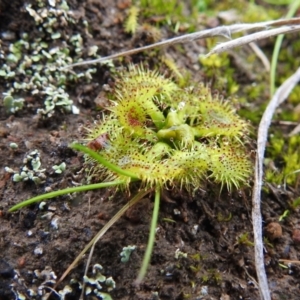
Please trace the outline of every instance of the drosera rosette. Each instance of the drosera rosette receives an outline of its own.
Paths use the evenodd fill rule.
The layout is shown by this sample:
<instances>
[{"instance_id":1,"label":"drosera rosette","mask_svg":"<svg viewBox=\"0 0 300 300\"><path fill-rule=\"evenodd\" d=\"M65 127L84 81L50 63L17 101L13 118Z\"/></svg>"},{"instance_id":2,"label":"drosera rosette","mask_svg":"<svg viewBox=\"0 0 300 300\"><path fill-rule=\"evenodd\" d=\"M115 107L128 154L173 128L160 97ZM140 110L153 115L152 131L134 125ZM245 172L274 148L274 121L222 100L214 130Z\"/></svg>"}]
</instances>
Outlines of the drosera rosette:
<instances>
[{"instance_id":1,"label":"drosera rosette","mask_svg":"<svg viewBox=\"0 0 300 300\"><path fill-rule=\"evenodd\" d=\"M32 198L16 205L9 210L13 211L39 201L70 193L115 186L130 188L130 182L140 182L140 188L138 192L99 232L78 256L65 272L59 282L61 282L89 248L93 249L95 244L103 235L129 208L151 192L155 193L154 206L148 243L140 272L137 279L137 283L141 282L145 276L150 260L155 238L159 208L161 190L165 188L169 189L175 187L192 191L203 186L204 181L213 181L230 190L247 185L252 172L252 165L247 151L246 144L249 140L248 135L248 123L239 117L229 102L214 94L204 85L181 88L170 79L164 77L156 71L151 71L142 66L131 65L126 69L121 71L115 81L115 87L111 99L111 105L108 109L109 113L104 115L102 120L89 129L86 138L86 146L73 143L70 147L86 154L85 167L88 173L88 182L98 182L52 192Z\"/></svg>"},{"instance_id":2,"label":"drosera rosette","mask_svg":"<svg viewBox=\"0 0 300 300\"><path fill-rule=\"evenodd\" d=\"M105 133L107 139L104 145L97 150L104 158L123 169L135 173L140 180L150 186L164 186L177 185L196 188L201 186L201 179L210 178L231 190L233 186L238 187L247 181L251 172L251 165L242 140L248 141L248 123L240 118L228 102L222 99L217 95L213 95L208 87L201 85L197 88L180 89L175 83L154 71L145 70L143 66L130 66L127 71L122 71L116 80L115 91L116 96L112 101L113 105L110 109L111 113L109 117L105 119L89 132L87 139L93 142ZM124 179L123 177L101 165L95 163L93 169L96 178L99 171L101 179L105 173L108 180ZM88 163L92 162L88 158Z\"/></svg>"}]
</instances>

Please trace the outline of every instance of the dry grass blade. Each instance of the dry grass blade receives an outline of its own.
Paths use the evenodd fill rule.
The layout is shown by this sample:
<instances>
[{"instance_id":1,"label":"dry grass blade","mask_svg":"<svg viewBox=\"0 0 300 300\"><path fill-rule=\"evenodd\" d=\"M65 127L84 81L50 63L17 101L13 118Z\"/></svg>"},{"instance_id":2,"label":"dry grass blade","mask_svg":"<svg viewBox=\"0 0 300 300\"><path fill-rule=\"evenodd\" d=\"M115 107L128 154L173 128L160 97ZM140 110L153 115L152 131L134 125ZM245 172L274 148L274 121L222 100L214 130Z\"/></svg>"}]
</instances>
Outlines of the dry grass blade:
<instances>
[{"instance_id":1,"label":"dry grass blade","mask_svg":"<svg viewBox=\"0 0 300 300\"><path fill-rule=\"evenodd\" d=\"M290 260L284 259L280 259L277 261L282 262L286 264L300 264L300 261L298 260Z\"/></svg>"},{"instance_id":2,"label":"dry grass blade","mask_svg":"<svg viewBox=\"0 0 300 300\"><path fill-rule=\"evenodd\" d=\"M289 26L290 29L292 25L300 25L300 18L292 18L288 19L254 23L250 24L236 24L225 26L221 26L192 33L169 39L156 43L142 47L124 51L104 57L97 59L75 63L63 68L63 69L78 66L100 63L109 60L121 57L132 55L143 51L150 50L157 47L167 46L175 44L186 43L196 40L211 37L218 36L222 36L226 38L230 39L232 34L245 31L261 29L261 28L265 29L269 27L274 27Z\"/></svg>"},{"instance_id":3,"label":"dry grass blade","mask_svg":"<svg viewBox=\"0 0 300 300\"><path fill-rule=\"evenodd\" d=\"M300 124L298 124L289 134L290 138L292 136L300 133Z\"/></svg>"},{"instance_id":4,"label":"dry grass blade","mask_svg":"<svg viewBox=\"0 0 300 300\"><path fill-rule=\"evenodd\" d=\"M257 151L255 167L255 178L253 190L252 206L253 204L252 213L255 248L255 263L259 286L261 299L266 300L271 300L267 279L264 266L262 234L262 224L261 209L260 205L261 201L261 193L263 173L263 162L269 127L276 108L286 99L294 87L300 80L300 67L297 71L280 86L268 105L259 124L257 142Z\"/></svg>"},{"instance_id":5,"label":"dry grass blade","mask_svg":"<svg viewBox=\"0 0 300 300\"><path fill-rule=\"evenodd\" d=\"M249 43L249 46L253 51L256 55L261 61L264 67L267 72L270 72L271 66L269 60L262 50L260 49L256 43Z\"/></svg>"},{"instance_id":6,"label":"dry grass blade","mask_svg":"<svg viewBox=\"0 0 300 300\"><path fill-rule=\"evenodd\" d=\"M280 34L292 33L295 32L300 31L300 25L297 25L293 26L286 26L279 28L272 29L254 33L250 34L247 35L243 37L237 38L231 41L224 42L214 47L207 55L208 56L212 54L225 52L226 51L232 48L241 46L264 39L279 35Z\"/></svg>"}]
</instances>

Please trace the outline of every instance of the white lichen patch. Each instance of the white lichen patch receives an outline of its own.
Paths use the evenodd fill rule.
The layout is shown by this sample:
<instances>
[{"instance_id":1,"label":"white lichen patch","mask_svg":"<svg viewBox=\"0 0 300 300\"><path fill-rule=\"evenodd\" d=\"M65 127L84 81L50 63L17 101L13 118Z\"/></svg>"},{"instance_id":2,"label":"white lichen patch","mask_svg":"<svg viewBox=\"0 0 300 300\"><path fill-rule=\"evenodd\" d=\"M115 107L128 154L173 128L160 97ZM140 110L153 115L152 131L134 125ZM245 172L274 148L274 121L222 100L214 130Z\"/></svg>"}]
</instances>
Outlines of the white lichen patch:
<instances>
[{"instance_id":1,"label":"white lichen patch","mask_svg":"<svg viewBox=\"0 0 300 300\"><path fill-rule=\"evenodd\" d=\"M38 149L25 154L23 161L23 166L20 167L19 172L6 165L5 170L8 173L13 174L12 179L15 182L22 182L31 181L38 185L44 183L47 177L46 174L46 169L42 169L41 155ZM67 163L63 162L59 165L52 166L52 168L56 174L60 174L65 171ZM48 212L41 218L51 219L54 213ZM39 209L42 210L45 208L46 202L42 201L39 205ZM55 211L52 206L49 210L51 211Z\"/></svg>"},{"instance_id":2,"label":"white lichen patch","mask_svg":"<svg viewBox=\"0 0 300 300\"><path fill-rule=\"evenodd\" d=\"M55 172L56 174L60 174L64 172L66 168L66 164L67 163L63 162L59 165L56 165L52 166L52 168Z\"/></svg>"},{"instance_id":3,"label":"white lichen patch","mask_svg":"<svg viewBox=\"0 0 300 300\"><path fill-rule=\"evenodd\" d=\"M120 254L121 258L121 262L124 262L122 263L128 262L131 254L136 248L136 246L134 245L132 246L130 245L126 247L123 247L122 252Z\"/></svg>"},{"instance_id":4,"label":"white lichen patch","mask_svg":"<svg viewBox=\"0 0 300 300\"><path fill-rule=\"evenodd\" d=\"M55 230L58 230L59 227L58 222L59 218L58 217L54 217L51 221L51 223L50 223L52 228Z\"/></svg>"},{"instance_id":5,"label":"white lichen patch","mask_svg":"<svg viewBox=\"0 0 300 300\"><path fill-rule=\"evenodd\" d=\"M19 172L15 171L9 167L5 168L6 172L13 174L13 181L15 182L26 181L32 181L36 183L37 184L43 183L45 181L46 177L45 173L46 169L42 169L41 167L40 152L37 150L33 150L35 151L32 151L24 157L23 162L24 165L21 167Z\"/></svg>"},{"instance_id":6,"label":"white lichen patch","mask_svg":"<svg viewBox=\"0 0 300 300\"><path fill-rule=\"evenodd\" d=\"M71 292L72 294L72 288L68 285L67 285L62 289L64 290L60 290L58 293L60 296L60 300L64 300L66 295L70 294Z\"/></svg>"},{"instance_id":7,"label":"white lichen patch","mask_svg":"<svg viewBox=\"0 0 300 300\"><path fill-rule=\"evenodd\" d=\"M79 109L76 105L75 107L66 87L76 83L80 80L87 84L92 79L92 74L96 72L96 68L89 68L82 72L78 72L64 68L75 61L79 61L88 57L99 57L96 46L92 46L86 51L84 47L84 37L79 33L72 36L68 36L68 28L76 24L86 29L86 35L90 35L88 32L88 23L84 18L76 19L73 13L69 8L67 1L63 0L54 0L42 1L36 0L29 4L25 4L25 11L33 18L36 27L35 30L40 33L33 37L24 31L17 42L12 42L6 50L2 49L0 43L0 60L1 68L0 75L6 82L7 89L4 94L4 105L7 113L12 114L22 109L25 105L30 106L32 102L25 103L24 99L28 96L38 99L42 99L44 104L37 109L37 112L40 117L51 117L57 111L79 114Z\"/></svg>"},{"instance_id":8,"label":"white lichen patch","mask_svg":"<svg viewBox=\"0 0 300 300\"><path fill-rule=\"evenodd\" d=\"M41 246L37 246L34 250L33 253L34 251L34 255L39 256L43 254L43 248Z\"/></svg>"},{"instance_id":9,"label":"white lichen patch","mask_svg":"<svg viewBox=\"0 0 300 300\"><path fill-rule=\"evenodd\" d=\"M82 290L83 286L77 279L71 279L69 283L59 290L54 290L53 288L57 282L57 276L50 266L46 266L42 271L37 269L33 271L28 271L28 274L33 278L31 282L35 284L30 288L26 287L25 281L18 270L14 270L15 274L13 281L10 287L15 296L16 300L38 299L45 300L49 298L50 294L54 295L58 299L63 300L68 299L68 296L74 292ZM116 284L112 277L107 277L101 273L104 270L100 264L94 264L92 274L90 277L86 276L84 277L85 287L84 295L91 295L94 299L113 300L109 293L109 292L116 288Z\"/></svg>"},{"instance_id":10,"label":"white lichen patch","mask_svg":"<svg viewBox=\"0 0 300 300\"><path fill-rule=\"evenodd\" d=\"M85 275L83 279L86 285L85 291L85 295L95 295L101 299L106 300L112 300L111 296L107 293L102 290L106 290L108 292L112 291L116 286L116 284L112 277L107 277L101 273L103 271L103 267L99 264L95 264L93 267L92 276L89 277Z\"/></svg>"},{"instance_id":11,"label":"white lichen patch","mask_svg":"<svg viewBox=\"0 0 300 300\"><path fill-rule=\"evenodd\" d=\"M185 253L181 251L179 250L181 249L176 249L174 257L176 258L174 259L179 259L180 257L187 258L187 253Z\"/></svg>"}]
</instances>

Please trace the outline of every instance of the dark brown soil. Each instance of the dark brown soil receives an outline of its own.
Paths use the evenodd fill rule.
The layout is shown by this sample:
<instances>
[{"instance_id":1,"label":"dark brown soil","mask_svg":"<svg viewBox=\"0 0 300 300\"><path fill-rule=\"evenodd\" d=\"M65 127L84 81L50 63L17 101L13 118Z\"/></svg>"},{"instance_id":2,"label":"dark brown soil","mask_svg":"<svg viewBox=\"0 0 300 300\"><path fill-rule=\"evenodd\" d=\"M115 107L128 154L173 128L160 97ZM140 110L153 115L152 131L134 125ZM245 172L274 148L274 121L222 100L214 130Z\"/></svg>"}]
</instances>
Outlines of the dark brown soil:
<instances>
[{"instance_id":1,"label":"dark brown soil","mask_svg":"<svg viewBox=\"0 0 300 300\"><path fill-rule=\"evenodd\" d=\"M48 200L42 210L37 203L14 213L7 212L11 206L21 201L45 192L45 188L56 190L82 183L84 179L82 171L83 160L81 155L68 148L70 142L82 139L82 125L88 125L99 115L94 101L103 88L103 84L109 84L113 81L108 67L99 65L90 84L79 81L68 86L68 93L80 111L79 115L56 112L53 117L41 119L36 116L36 109L43 107L43 101L26 94L20 95L25 98L25 108L13 115L8 115L2 106L0 110L0 186L1 190L0 207L0 300L11 299L44 299L42 294L51 291L41 285L52 287L74 259L98 231L131 197L125 192L114 193L112 189L90 192ZM88 275L92 277L92 265L101 264L103 268L102 274L115 280L116 286L110 293L112 299L249 299L254 300L259 299L254 261L253 239L251 217L251 188L229 194L224 191L220 194L220 187L208 184L192 197L181 191L165 191L161 206L154 250L146 279L139 287L134 284L147 245L153 202L152 195L144 199L117 222L98 243L95 249ZM262 205L266 240L265 247L265 261L269 284L273 300L300 299L300 265L296 263L285 267L279 263L279 259L299 260L299 221L295 212L283 223L278 224L278 218L288 206L289 195L273 187L273 193L264 193ZM102 56L146 44L148 39L141 34L134 38L124 33L123 24L126 8L130 5L125 1L72 0L67 2L78 18L85 18L88 22L91 35L87 36L85 28L74 25L68 28L69 34L80 33L84 38L85 46L97 45ZM8 40L2 37L2 49L6 54L10 44L19 39L23 31L35 36L39 33L22 0L0 0L0 34L12 32L12 39ZM36 186L33 182L13 182L11 175L4 170L5 166L17 170L22 166L24 157L36 148L39 152L46 177L45 183ZM201 42L184 46L184 56L174 48L170 49L179 66L189 68L196 80L203 75L197 69L198 48ZM61 291L72 279L82 283L88 253L55 290ZM120 261L121 248L129 245L136 245L127 264ZM151 65L155 59L141 54L125 59L125 63L143 61ZM79 283L73 283L72 290L64 299L80 299ZM52 166L65 161L67 170L61 175L54 173ZM0 77L0 93L6 92L6 81ZM13 142L18 144L18 149L12 150L9 145ZM49 299L63 299L53 292ZM100 299L91 293L84 299ZM40 291L40 295L32 296L29 290ZM246 75L240 81L247 81ZM183 253L175 258L178 251ZM104 284L103 291L108 292ZM57 219L57 225L52 222Z\"/></svg>"}]
</instances>

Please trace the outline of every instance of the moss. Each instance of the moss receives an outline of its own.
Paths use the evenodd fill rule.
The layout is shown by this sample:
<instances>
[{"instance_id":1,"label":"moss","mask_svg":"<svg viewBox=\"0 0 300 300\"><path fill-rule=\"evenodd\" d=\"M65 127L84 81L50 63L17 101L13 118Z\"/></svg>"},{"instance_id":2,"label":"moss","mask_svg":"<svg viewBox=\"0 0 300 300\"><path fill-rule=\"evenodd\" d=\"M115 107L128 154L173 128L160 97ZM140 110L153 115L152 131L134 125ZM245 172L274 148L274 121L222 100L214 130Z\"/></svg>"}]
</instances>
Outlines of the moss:
<instances>
[{"instance_id":1,"label":"moss","mask_svg":"<svg viewBox=\"0 0 300 300\"><path fill-rule=\"evenodd\" d=\"M204 73L205 79L207 81L214 81L214 87L218 90L225 91L227 95L232 95L236 93L239 89L239 84L234 80L234 75L236 71L231 65L228 53L224 53L220 54L214 54L208 57L201 55L199 56L199 60L202 72ZM207 44L208 50L214 46L218 39L208 39Z\"/></svg>"},{"instance_id":2,"label":"moss","mask_svg":"<svg viewBox=\"0 0 300 300\"><path fill-rule=\"evenodd\" d=\"M242 22L248 23L266 21L273 19L281 18L280 10L278 10L278 7L270 8L266 8L262 6L246 0L237 1L233 0L229 0L225 1L219 1L218 3L212 2L213 7L208 8L214 8L215 11L224 11L233 9L237 11L236 15L239 16L239 21Z\"/></svg>"},{"instance_id":3,"label":"moss","mask_svg":"<svg viewBox=\"0 0 300 300\"><path fill-rule=\"evenodd\" d=\"M266 172L266 180L271 183L279 184L283 184L285 182L289 185L295 185L299 180L299 173L295 172L300 169L300 136L295 135L291 137L285 138L278 134L274 135L270 138L270 143L268 149L267 155L270 159Z\"/></svg>"},{"instance_id":4,"label":"moss","mask_svg":"<svg viewBox=\"0 0 300 300\"><path fill-rule=\"evenodd\" d=\"M245 119L249 120L252 124L257 125L258 125L261 119L263 113L263 109L264 105L263 105L259 107L252 105L248 105L239 110L239 115Z\"/></svg>"},{"instance_id":5,"label":"moss","mask_svg":"<svg viewBox=\"0 0 300 300\"><path fill-rule=\"evenodd\" d=\"M242 244L248 246L254 246L254 243L249 240L249 233L247 232L242 234L237 238L237 240L238 244Z\"/></svg>"},{"instance_id":6,"label":"moss","mask_svg":"<svg viewBox=\"0 0 300 300\"><path fill-rule=\"evenodd\" d=\"M299 105L300 103L300 86L296 86L293 90L289 96L289 103L291 103L293 105ZM294 121L299 121L300 119L300 112L294 111L294 113L292 119Z\"/></svg>"},{"instance_id":7,"label":"moss","mask_svg":"<svg viewBox=\"0 0 300 300\"><path fill-rule=\"evenodd\" d=\"M228 222L232 219L232 215L230 212L228 216L224 216L221 212L218 212L217 217L218 222Z\"/></svg>"},{"instance_id":8,"label":"moss","mask_svg":"<svg viewBox=\"0 0 300 300\"><path fill-rule=\"evenodd\" d=\"M184 13L184 2L176 0L141 0L140 2L141 10L142 8L144 17L163 16L160 22L165 23L174 23L178 22L183 23L187 22L191 24L191 16L193 16L193 9L190 15Z\"/></svg>"},{"instance_id":9,"label":"moss","mask_svg":"<svg viewBox=\"0 0 300 300\"><path fill-rule=\"evenodd\" d=\"M222 280L222 276L220 272L216 269L212 269L210 270L209 271L209 272L211 276L212 280L218 284L220 284Z\"/></svg>"},{"instance_id":10,"label":"moss","mask_svg":"<svg viewBox=\"0 0 300 300\"><path fill-rule=\"evenodd\" d=\"M284 39L283 44L280 51L278 59L278 65L276 71L276 86L279 86L289 77L297 70L295 66L299 66L300 62L300 43L294 35L287 35ZM299 104L299 94L296 93L297 89L299 92L299 87L292 91L292 95L288 98L293 97L293 103L298 102Z\"/></svg>"},{"instance_id":11,"label":"moss","mask_svg":"<svg viewBox=\"0 0 300 300\"><path fill-rule=\"evenodd\" d=\"M198 13L198 9L197 0L193 0L192 3L186 4L184 2L177 0L156 0L152 1L148 0L142 0L140 1L133 1L133 5L129 8L128 15L125 22L124 27L126 32L134 34L139 27L144 27L144 23L143 20L147 19L147 23L149 19L153 22L152 23L159 27L166 25L174 32L183 31L193 32L196 28L197 17Z\"/></svg>"},{"instance_id":12,"label":"moss","mask_svg":"<svg viewBox=\"0 0 300 300\"><path fill-rule=\"evenodd\" d=\"M136 31L138 27L138 19L139 9L137 6L133 5L129 10L127 19L126 20L124 25L124 29L126 33L129 33L134 34Z\"/></svg>"}]
</instances>

